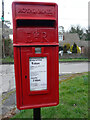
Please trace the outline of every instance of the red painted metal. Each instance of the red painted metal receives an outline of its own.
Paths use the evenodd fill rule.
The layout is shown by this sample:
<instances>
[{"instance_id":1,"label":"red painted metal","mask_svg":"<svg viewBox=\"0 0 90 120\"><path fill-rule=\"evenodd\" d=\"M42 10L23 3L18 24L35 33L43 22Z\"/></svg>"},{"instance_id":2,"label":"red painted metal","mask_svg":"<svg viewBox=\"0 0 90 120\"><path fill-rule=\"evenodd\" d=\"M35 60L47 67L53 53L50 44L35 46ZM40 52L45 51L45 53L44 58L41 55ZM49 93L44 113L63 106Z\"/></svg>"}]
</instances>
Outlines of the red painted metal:
<instances>
[{"instance_id":1,"label":"red painted metal","mask_svg":"<svg viewBox=\"0 0 90 120\"><path fill-rule=\"evenodd\" d=\"M59 71L58 52L58 45L59 47L58 38L58 7L56 3L51 3L33 2L13 2L12 5L13 25L13 37L14 57L15 74L16 88L16 92L17 104L17 108L21 110L24 109L36 108L45 107L54 106L59 104ZM32 57L46 57L47 59L47 89L45 90L30 91L30 76L29 69L30 71L29 64L29 58ZM40 47L41 49L41 53L35 53L35 49L36 47Z\"/></svg>"}]
</instances>

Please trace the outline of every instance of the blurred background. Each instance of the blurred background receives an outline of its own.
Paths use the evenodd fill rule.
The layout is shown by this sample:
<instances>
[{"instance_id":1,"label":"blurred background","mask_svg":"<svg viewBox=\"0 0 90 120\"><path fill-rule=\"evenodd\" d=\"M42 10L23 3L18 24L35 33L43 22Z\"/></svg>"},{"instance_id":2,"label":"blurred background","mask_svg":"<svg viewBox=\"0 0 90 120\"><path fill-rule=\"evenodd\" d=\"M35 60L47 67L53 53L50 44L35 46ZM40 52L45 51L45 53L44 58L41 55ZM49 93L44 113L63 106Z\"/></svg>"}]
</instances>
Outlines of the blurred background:
<instances>
[{"instance_id":1,"label":"blurred background","mask_svg":"<svg viewBox=\"0 0 90 120\"><path fill-rule=\"evenodd\" d=\"M89 11L88 9L90 5L90 4L89 0L69 0L68 1L64 0L49 0L49 2L54 2L58 4L58 33L59 43L59 56L61 56L61 58L81 58L86 57L87 59L88 53L88 42L90 39L89 32L88 11ZM1 0L0 3L0 8L3 8L1 9L0 10L0 18L1 16L0 23L0 35L2 39L2 55L1 55L3 59L2 60L3 63L6 59L13 61L13 49L12 45L13 41L13 33L12 16L12 2L15 0ZM32 0L31 2L37 1L40 2L48 2L48 0ZM79 53L77 54L71 54L73 53ZM75 48L77 50L72 50ZM23 0L26 1L30 1L28 0ZM19 1L21 0L17 0ZM67 54L64 54L65 53Z\"/></svg>"}]
</instances>

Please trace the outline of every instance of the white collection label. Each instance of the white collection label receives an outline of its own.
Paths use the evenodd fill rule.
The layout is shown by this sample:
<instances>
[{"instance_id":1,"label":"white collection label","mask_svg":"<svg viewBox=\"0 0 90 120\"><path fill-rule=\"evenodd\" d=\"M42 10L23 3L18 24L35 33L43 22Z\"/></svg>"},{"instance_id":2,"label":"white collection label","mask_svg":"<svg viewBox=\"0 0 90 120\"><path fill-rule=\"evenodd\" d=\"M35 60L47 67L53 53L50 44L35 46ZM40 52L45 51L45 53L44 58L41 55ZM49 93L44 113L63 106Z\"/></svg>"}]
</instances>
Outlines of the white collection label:
<instances>
[{"instance_id":1,"label":"white collection label","mask_svg":"<svg viewBox=\"0 0 90 120\"><path fill-rule=\"evenodd\" d=\"M47 57L31 57L29 58L29 62L30 76L30 91L45 90L47 89Z\"/></svg>"}]
</instances>

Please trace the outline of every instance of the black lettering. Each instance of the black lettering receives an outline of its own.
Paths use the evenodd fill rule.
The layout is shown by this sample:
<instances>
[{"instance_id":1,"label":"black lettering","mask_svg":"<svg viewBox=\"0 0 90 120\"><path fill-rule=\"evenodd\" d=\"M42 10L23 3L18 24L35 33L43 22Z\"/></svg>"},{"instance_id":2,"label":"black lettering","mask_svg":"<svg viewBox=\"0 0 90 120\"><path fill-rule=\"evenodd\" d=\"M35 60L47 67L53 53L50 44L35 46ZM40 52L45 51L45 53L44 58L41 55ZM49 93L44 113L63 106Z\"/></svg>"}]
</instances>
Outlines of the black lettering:
<instances>
[{"instance_id":1,"label":"black lettering","mask_svg":"<svg viewBox=\"0 0 90 120\"><path fill-rule=\"evenodd\" d=\"M34 80L36 81L40 81L40 79L36 79L38 80Z\"/></svg>"},{"instance_id":2,"label":"black lettering","mask_svg":"<svg viewBox=\"0 0 90 120\"><path fill-rule=\"evenodd\" d=\"M35 64L41 64L39 63L32 63Z\"/></svg>"}]
</instances>

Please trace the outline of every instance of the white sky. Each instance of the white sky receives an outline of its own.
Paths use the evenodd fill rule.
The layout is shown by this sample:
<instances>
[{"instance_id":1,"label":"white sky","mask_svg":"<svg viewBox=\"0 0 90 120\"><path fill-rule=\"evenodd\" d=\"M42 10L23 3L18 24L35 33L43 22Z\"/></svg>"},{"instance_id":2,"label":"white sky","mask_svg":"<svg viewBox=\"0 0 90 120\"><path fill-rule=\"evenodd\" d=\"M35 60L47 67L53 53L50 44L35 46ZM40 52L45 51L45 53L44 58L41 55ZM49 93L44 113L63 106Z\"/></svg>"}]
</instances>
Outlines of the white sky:
<instances>
[{"instance_id":1,"label":"white sky","mask_svg":"<svg viewBox=\"0 0 90 120\"><path fill-rule=\"evenodd\" d=\"M79 25L84 28L87 28L88 26L88 3L90 0L32 0L31 2L37 1L40 2L56 2L58 5L58 18L59 26L63 26L65 30L65 31L69 29L71 25L75 25L73 26ZM11 6L12 2L13 1L15 0L4 0L4 12L5 10L4 16L5 20L9 20L12 21L12 10ZM0 0L0 9L1 7L1 1L3 0ZM29 1L31 0L20 0L22 1ZM0 18L1 16L1 8L0 10ZM17 0L19 1L21 1L19 0Z\"/></svg>"}]
</instances>

